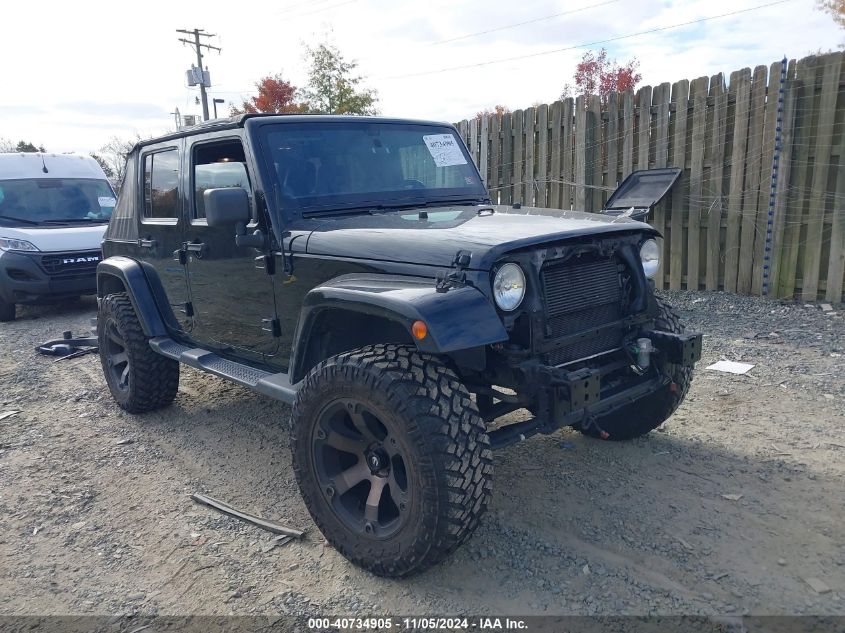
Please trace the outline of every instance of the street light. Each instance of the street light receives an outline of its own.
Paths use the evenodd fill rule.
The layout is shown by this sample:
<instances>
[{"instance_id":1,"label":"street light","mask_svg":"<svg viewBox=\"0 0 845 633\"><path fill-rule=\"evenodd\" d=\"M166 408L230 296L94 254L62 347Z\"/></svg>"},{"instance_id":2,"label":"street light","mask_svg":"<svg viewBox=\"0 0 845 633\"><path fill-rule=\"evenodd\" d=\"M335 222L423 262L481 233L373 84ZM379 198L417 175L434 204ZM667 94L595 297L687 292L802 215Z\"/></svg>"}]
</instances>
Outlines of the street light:
<instances>
[{"instance_id":1,"label":"street light","mask_svg":"<svg viewBox=\"0 0 845 633\"><path fill-rule=\"evenodd\" d=\"M214 98L213 99L214 115L215 119L218 118L217 111L217 105L218 103L222 104L226 101L224 99Z\"/></svg>"}]
</instances>

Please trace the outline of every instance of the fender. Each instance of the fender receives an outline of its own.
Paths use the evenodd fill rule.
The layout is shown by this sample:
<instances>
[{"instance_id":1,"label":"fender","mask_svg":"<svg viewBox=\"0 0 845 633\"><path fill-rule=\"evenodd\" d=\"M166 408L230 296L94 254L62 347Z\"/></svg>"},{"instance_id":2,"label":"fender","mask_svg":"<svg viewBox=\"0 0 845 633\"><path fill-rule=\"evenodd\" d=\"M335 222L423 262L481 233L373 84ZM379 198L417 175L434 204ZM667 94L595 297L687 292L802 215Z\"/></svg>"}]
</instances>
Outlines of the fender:
<instances>
[{"instance_id":1,"label":"fender","mask_svg":"<svg viewBox=\"0 0 845 633\"><path fill-rule=\"evenodd\" d=\"M422 340L413 339L420 351L438 354L450 353L508 340L508 334L494 307L484 294L474 287L465 286L438 293L433 279L391 275L356 273L338 277L312 289L305 297L294 339L291 367L291 377L299 378L303 372L304 352L318 315L326 309L341 309L386 318L401 325L410 336L412 324L419 319L427 325L428 335Z\"/></svg>"},{"instance_id":2,"label":"fender","mask_svg":"<svg viewBox=\"0 0 845 633\"><path fill-rule=\"evenodd\" d=\"M124 256L112 256L100 262L97 267L97 295L99 299L116 290L115 280L119 281L129 297L145 335L149 337L170 336L170 331L180 329L168 304L164 290L153 268L149 265Z\"/></svg>"}]
</instances>

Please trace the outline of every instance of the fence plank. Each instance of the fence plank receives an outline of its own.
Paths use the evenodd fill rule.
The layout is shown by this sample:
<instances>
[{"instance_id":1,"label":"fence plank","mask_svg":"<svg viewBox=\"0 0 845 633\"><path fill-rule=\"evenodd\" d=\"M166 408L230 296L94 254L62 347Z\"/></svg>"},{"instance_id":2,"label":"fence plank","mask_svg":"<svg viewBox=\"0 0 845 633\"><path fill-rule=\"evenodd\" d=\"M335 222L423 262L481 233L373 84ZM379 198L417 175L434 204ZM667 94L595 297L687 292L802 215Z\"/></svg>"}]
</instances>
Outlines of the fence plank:
<instances>
[{"instance_id":1,"label":"fence plank","mask_svg":"<svg viewBox=\"0 0 845 633\"><path fill-rule=\"evenodd\" d=\"M559 101L552 103L550 115L551 131L550 164L549 208L561 208L561 182L562 178L561 169L562 147L561 138L562 128L563 104Z\"/></svg>"},{"instance_id":2,"label":"fence plank","mask_svg":"<svg viewBox=\"0 0 845 633\"><path fill-rule=\"evenodd\" d=\"M498 203L499 199L500 187L501 137L501 116L495 113L490 116L490 122L488 128L488 133L490 136L489 179L487 185L490 192L491 198L494 204Z\"/></svg>"},{"instance_id":3,"label":"fence plank","mask_svg":"<svg viewBox=\"0 0 845 633\"><path fill-rule=\"evenodd\" d=\"M834 53L822 57L820 108L818 112L818 122L815 137L812 186L806 226L806 246L804 254L802 285L802 298L806 301L814 301L818 298L820 265L823 239L826 194L829 170L831 163L830 159L840 75L842 63L842 54Z\"/></svg>"},{"instance_id":4,"label":"fence plank","mask_svg":"<svg viewBox=\"0 0 845 633\"><path fill-rule=\"evenodd\" d=\"M573 205L573 184L575 180L574 171L573 145L574 141L574 102L572 98L567 98L563 103L563 112L562 149L563 153L562 166L563 170L562 179L566 184L562 185L561 193L562 197L561 208L566 209L571 209Z\"/></svg>"},{"instance_id":5,"label":"fence plank","mask_svg":"<svg viewBox=\"0 0 845 633\"><path fill-rule=\"evenodd\" d=\"M764 267L766 264L764 259L767 239L772 239L768 224L769 200L771 196L772 174L772 167L774 154L776 125L778 114L778 93L780 88L781 62L775 62L770 66L762 141L760 178L755 229L756 236L754 243L752 267L751 294L758 296L762 295ZM771 262L769 262L769 274L771 274Z\"/></svg>"},{"instance_id":6,"label":"fence plank","mask_svg":"<svg viewBox=\"0 0 845 633\"><path fill-rule=\"evenodd\" d=\"M721 228L721 220L723 213L723 188L725 149L727 125L728 95L725 87L723 74L719 73L710 79L710 95L713 100L713 108L709 151L710 168L707 188L709 193L706 199L711 200L707 209L707 224L705 288L712 291L719 290L721 255L722 251Z\"/></svg>"},{"instance_id":7,"label":"fence plank","mask_svg":"<svg viewBox=\"0 0 845 633\"><path fill-rule=\"evenodd\" d=\"M830 253L828 263L826 291L825 296L826 300L832 303L838 303L842 301L843 293L843 281L845 277L845 201L845 168L842 163L845 159L845 130L841 130L840 135L840 141L837 154L838 160L838 168L835 193L830 240Z\"/></svg>"},{"instance_id":8,"label":"fence plank","mask_svg":"<svg viewBox=\"0 0 845 633\"><path fill-rule=\"evenodd\" d=\"M469 119L470 139L470 153L472 158L476 165L480 170L479 157L479 141L478 137L479 129L479 119ZM482 178L485 176L482 172Z\"/></svg>"},{"instance_id":9,"label":"fence plank","mask_svg":"<svg viewBox=\"0 0 845 633\"><path fill-rule=\"evenodd\" d=\"M669 133L671 90L669 82L660 84L653 92L653 102L656 106L656 115L654 125L654 168L668 167ZM657 287L662 289L667 285L664 276L664 265L667 260L669 252L669 242L664 239L663 248L657 273L655 278ZM665 231L666 221L666 206L665 202L657 205L655 209L652 224L662 235Z\"/></svg>"},{"instance_id":10,"label":"fence plank","mask_svg":"<svg viewBox=\"0 0 845 633\"><path fill-rule=\"evenodd\" d=\"M536 196L535 167L535 149L536 127L536 111L534 107L529 107L524 112L524 151L525 155L523 177L524 186L523 191L524 204L532 206L536 206L534 201Z\"/></svg>"},{"instance_id":11,"label":"fence plank","mask_svg":"<svg viewBox=\"0 0 845 633\"><path fill-rule=\"evenodd\" d=\"M688 226L687 255L687 289L698 290L700 281L700 261L702 184L704 167L708 79L706 76L698 78L692 82L690 90L690 99L693 108L690 156L689 201L687 206L689 215Z\"/></svg>"},{"instance_id":12,"label":"fence plank","mask_svg":"<svg viewBox=\"0 0 845 633\"><path fill-rule=\"evenodd\" d=\"M782 148L779 164L777 189L775 201L774 216L773 254L771 262L772 266L770 285L772 295L780 297L780 265L785 251L784 247L785 243L784 235L786 224L787 205L794 147L793 143L795 119L797 106L797 95L799 91L795 78L796 64L794 60L788 64L787 79L785 88L784 113L782 124L781 144Z\"/></svg>"},{"instance_id":13,"label":"fence plank","mask_svg":"<svg viewBox=\"0 0 845 633\"><path fill-rule=\"evenodd\" d=\"M637 170L644 170L649 168L651 120L652 87L647 86L640 89L637 94L638 126L638 142L637 165Z\"/></svg>"},{"instance_id":14,"label":"fence plank","mask_svg":"<svg viewBox=\"0 0 845 633\"><path fill-rule=\"evenodd\" d=\"M587 127L587 113L584 96L578 96L575 101L575 131L574 136L575 142L574 147L575 179L575 192L574 205L576 210L586 211L586 163Z\"/></svg>"},{"instance_id":15,"label":"fence plank","mask_svg":"<svg viewBox=\"0 0 845 633\"><path fill-rule=\"evenodd\" d=\"M523 168L524 120L524 112L521 110L516 110L513 114L513 185L512 187L513 203L524 203L523 190Z\"/></svg>"},{"instance_id":16,"label":"fence plank","mask_svg":"<svg viewBox=\"0 0 845 633\"><path fill-rule=\"evenodd\" d=\"M607 176L605 183L606 186L615 188L618 182L618 160L619 156L618 149L620 145L619 140L619 116L617 104L617 93L614 92L607 96L607 117L606 136Z\"/></svg>"},{"instance_id":17,"label":"fence plank","mask_svg":"<svg viewBox=\"0 0 845 633\"><path fill-rule=\"evenodd\" d=\"M730 183L727 214L727 225L725 245L725 270L724 289L729 292L736 292L739 260L740 230L745 169L745 158L747 147L751 90L751 70L746 68L731 74L729 92L735 96L736 104L734 115L733 140Z\"/></svg>"},{"instance_id":18,"label":"fence plank","mask_svg":"<svg viewBox=\"0 0 845 633\"><path fill-rule=\"evenodd\" d=\"M488 162L489 138L489 121L492 115L483 115L480 122L479 149L479 169L485 184L489 181Z\"/></svg>"},{"instance_id":19,"label":"fence plank","mask_svg":"<svg viewBox=\"0 0 845 633\"><path fill-rule=\"evenodd\" d=\"M669 287L676 290L681 288L683 276L683 260L684 234L683 227L685 211L684 196L684 182L674 186L671 197L672 202L670 223L669 280ZM688 145L686 141L688 121L689 81L681 80L672 86L671 102L674 106L674 114L673 118L674 128L671 138L672 160L673 166L681 169L682 173L685 168Z\"/></svg>"},{"instance_id":20,"label":"fence plank","mask_svg":"<svg viewBox=\"0 0 845 633\"><path fill-rule=\"evenodd\" d=\"M509 112L503 115L502 120L502 148L501 155L502 175L500 183L500 204L511 204L513 201L513 182L514 164L513 141L513 131L512 127L513 119L513 115Z\"/></svg>"},{"instance_id":21,"label":"fence plank","mask_svg":"<svg viewBox=\"0 0 845 633\"><path fill-rule=\"evenodd\" d=\"M538 186L536 205L537 206L545 209L548 205L549 178L548 173L548 150L549 146L548 135L549 130L548 125L548 105L544 104L537 107L537 143L536 164L537 162L536 174Z\"/></svg>"},{"instance_id":22,"label":"fence plank","mask_svg":"<svg viewBox=\"0 0 845 633\"><path fill-rule=\"evenodd\" d=\"M594 213L600 211L603 205L603 176L601 134L602 125L601 112L601 98L597 95L590 95L588 99L588 111L587 146L585 150L587 162L587 181L588 187L586 195L588 211Z\"/></svg>"},{"instance_id":23,"label":"fence plank","mask_svg":"<svg viewBox=\"0 0 845 633\"><path fill-rule=\"evenodd\" d=\"M765 121L767 67L760 65L755 68L752 79L749 109L749 126L745 161L746 169L745 183L743 187L737 279L737 291L742 294L751 293L753 257L757 226L758 201L760 190L762 159L763 130Z\"/></svg>"},{"instance_id":24,"label":"fence plank","mask_svg":"<svg viewBox=\"0 0 845 633\"><path fill-rule=\"evenodd\" d=\"M624 136L622 156L622 179L626 178L633 171L634 149L634 99L633 90L629 88L623 94L622 106L623 110L623 132Z\"/></svg>"},{"instance_id":25,"label":"fence plank","mask_svg":"<svg viewBox=\"0 0 845 633\"><path fill-rule=\"evenodd\" d=\"M796 71L797 83L797 103L794 142L796 149L786 209L784 215L785 228L781 256L778 297L794 298L800 244L801 225L808 194L805 186L808 181L809 165L809 149L812 136L810 128L816 103L815 92L815 77L820 66L816 57L808 57L798 62Z\"/></svg>"}]
</instances>

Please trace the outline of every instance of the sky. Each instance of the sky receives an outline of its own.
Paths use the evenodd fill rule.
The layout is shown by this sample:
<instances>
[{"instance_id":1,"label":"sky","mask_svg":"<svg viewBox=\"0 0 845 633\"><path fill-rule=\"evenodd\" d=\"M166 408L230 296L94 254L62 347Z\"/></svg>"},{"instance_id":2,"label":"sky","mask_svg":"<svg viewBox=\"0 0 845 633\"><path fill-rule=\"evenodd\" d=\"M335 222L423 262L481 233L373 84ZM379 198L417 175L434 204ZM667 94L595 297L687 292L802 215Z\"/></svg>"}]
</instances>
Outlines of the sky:
<instances>
[{"instance_id":1,"label":"sky","mask_svg":"<svg viewBox=\"0 0 845 633\"><path fill-rule=\"evenodd\" d=\"M192 48L181 43L176 29L200 28L216 36L205 40L223 50L206 54L205 62L211 73L210 96L237 103L254 92L254 83L264 76L279 73L298 87L306 83L303 48L329 38L347 58L356 60L368 86L378 90L381 114L455 122L500 103L515 109L556 100L585 50L607 47L610 57L622 61L638 58L644 86L730 71L842 47L845 33L810 0L790 0L766 7L773 0L417 0L314 0L167 2L156 0L124 4L108 0L9 2L3 8L4 35L0 39L0 139L29 141L55 152L92 152L114 137L153 136L175 129L173 113L201 114L198 89L187 87L184 73L196 59ZM228 114L228 105L218 106L220 115ZM715 16L750 9L728 17ZM705 18L711 19L666 29Z\"/></svg>"}]
</instances>

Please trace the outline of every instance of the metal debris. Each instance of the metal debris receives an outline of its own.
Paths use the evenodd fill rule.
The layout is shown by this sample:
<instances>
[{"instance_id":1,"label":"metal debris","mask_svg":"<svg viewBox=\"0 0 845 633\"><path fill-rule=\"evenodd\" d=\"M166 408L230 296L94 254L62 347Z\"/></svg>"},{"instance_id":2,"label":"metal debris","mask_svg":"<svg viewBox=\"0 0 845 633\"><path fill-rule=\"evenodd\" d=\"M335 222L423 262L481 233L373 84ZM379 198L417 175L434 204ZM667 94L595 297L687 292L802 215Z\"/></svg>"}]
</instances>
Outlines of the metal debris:
<instances>
[{"instance_id":1,"label":"metal debris","mask_svg":"<svg viewBox=\"0 0 845 633\"><path fill-rule=\"evenodd\" d=\"M189 497L196 502L213 508L223 513L253 524L261 528L277 534L285 535L296 538L302 538L306 532L291 528L245 512L240 511L223 502L198 493L194 493Z\"/></svg>"}]
</instances>

